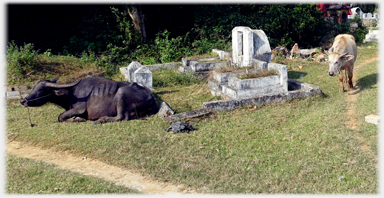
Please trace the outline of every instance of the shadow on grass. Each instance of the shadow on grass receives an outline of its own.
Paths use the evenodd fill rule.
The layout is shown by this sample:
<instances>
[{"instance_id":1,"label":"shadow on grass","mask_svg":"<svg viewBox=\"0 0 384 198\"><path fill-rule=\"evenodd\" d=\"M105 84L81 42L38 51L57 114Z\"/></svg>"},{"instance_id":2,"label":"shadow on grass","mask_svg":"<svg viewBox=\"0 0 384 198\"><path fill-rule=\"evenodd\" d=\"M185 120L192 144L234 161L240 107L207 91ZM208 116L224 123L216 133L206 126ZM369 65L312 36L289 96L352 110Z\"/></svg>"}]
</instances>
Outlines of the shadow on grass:
<instances>
[{"instance_id":1,"label":"shadow on grass","mask_svg":"<svg viewBox=\"0 0 384 198\"><path fill-rule=\"evenodd\" d=\"M359 91L355 92L358 93L365 89L370 89L374 88L373 85L377 84L378 75L377 73L375 74L371 74L363 77L357 80L356 85L354 86L360 87Z\"/></svg>"},{"instance_id":2,"label":"shadow on grass","mask_svg":"<svg viewBox=\"0 0 384 198\"><path fill-rule=\"evenodd\" d=\"M295 80L300 79L300 75L301 76L303 77L307 75L307 73L305 72L292 71L288 71L288 77L289 79L293 79Z\"/></svg>"}]
</instances>

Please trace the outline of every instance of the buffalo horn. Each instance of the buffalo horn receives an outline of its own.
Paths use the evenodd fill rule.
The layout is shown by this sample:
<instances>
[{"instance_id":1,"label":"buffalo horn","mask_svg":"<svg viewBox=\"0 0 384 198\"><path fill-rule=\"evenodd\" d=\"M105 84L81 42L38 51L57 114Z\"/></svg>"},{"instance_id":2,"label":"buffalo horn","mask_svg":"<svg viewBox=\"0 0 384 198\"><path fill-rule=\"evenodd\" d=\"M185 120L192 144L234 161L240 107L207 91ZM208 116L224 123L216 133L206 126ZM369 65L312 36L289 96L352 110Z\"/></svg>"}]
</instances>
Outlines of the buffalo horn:
<instances>
[{"instance_id":1,"label":"buffalo horn","mask_svg":"<svg viewBox=\"0 0 384 198\"><path fill-rule=\"evenodd\" d=\"M81 80L77 80L77 81L71 83L65 84L59 84L47 82L45 85L48 87L55 88L66 88L74 86L78 84Z\"/></svg>"}]
</instances>

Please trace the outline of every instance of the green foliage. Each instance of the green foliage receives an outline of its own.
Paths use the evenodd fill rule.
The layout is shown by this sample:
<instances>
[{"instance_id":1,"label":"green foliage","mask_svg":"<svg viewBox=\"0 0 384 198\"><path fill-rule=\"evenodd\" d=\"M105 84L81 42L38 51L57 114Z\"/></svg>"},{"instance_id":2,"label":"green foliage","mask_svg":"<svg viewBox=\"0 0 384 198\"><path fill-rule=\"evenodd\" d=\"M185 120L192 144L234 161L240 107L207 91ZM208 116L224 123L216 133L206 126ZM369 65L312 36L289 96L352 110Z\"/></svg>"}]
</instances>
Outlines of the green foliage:
<instances>
[{"instance_id":1,"label":"green foliage","mask_svg":"<svg viewBox=\"0 0 384 198\"><path fill-rule=\"evenodd\" d=\"M36 66L38 57L37 56L37 51L33 50L34 46L30 43L28 44L24 43L24 46L18 46L13 42L15 41L12 41L8 43L7 50L7 57L6 55L8 65L7 66L7 72L8 78L12 78L11 79L16 81L21 78L28 72Z\"/></svg>"},{"instance_id":2,"label":"green foliage","mask_svg":"<svg viewBox=\"0 0 384 198\"><path fill-rule=\"evenodd\" d=\"M292 45L296 42L300 42L302 47L313 46L317 45L322 36L318 31L325 24L321 16L322 13L316 9L316 4L273 4L269 5L265 4L253 4L251 5L207 5L201 6L196 10L195 17L195 25L194 29L199 39L207 38L216 40L221 39L229 40L231 34L231 30L236 26L247 26L253 29L260 29L264 31L268 37L271 46L283 45L284 46ZM207 15L209 12L209 18Z\"/></svg>"},{"instance_id":3,"label":"green foliage","mask_svg":"<svg viewBox=\"0 0 384 198\"><path fill-rule=\"evenodd\" d=\"M183 37L179 36L175 38L169 38L170 34L171 33L166 30L165 29L163 33L158 33L155 40L155 43L158 49L160 57L161 62L164 63L176 61L180 61L183 56L187 56L191 54L191 51L188 45L188 33Z\"/></svg>"},{"instance_id":4,"label":"green foliage","mask_svg":"<svg viewBox=\"0 0 384 198\"><path fill-rule=\"evenodd\" d=\"M356 32L353 33L353 35L355 38L356 43L361 44L365 38L365 37L368 32L368 30L366 29L357 29Z\"/></svg>"}]
</instances>

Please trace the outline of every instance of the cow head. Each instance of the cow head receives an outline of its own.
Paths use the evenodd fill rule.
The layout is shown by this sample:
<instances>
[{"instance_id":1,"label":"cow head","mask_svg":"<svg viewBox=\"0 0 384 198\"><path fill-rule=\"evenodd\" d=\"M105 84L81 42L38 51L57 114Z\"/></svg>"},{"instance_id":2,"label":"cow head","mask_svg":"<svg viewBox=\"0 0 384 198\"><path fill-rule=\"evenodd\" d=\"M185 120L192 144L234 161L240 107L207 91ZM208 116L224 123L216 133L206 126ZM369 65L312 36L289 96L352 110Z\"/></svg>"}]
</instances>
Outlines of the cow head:
<instances>
[{"instance_id":1,"label":"cow head","mask_svg":"<svg viewBox=\"0 0 384 198\"><path fill-rule=\"evenodd\" d=\"M34 85L32 90L26 97L21 99L20 102L24 107L30 106L34 107L43 105L48 102L49 102L53 95L59 96L63 95L68 94L68 90L64 88L68 88L76 85L79 81L67 84L56 84L57 79L52 79L54 80L44 80L40 81L35 85Z\"/></svg>"},{"instance_id":2,"label":"cow head","mask_svg":"<svg viewBox=\"0 0 384 198\"><path fill-rule=\"evenodd\" d=\"M328 74L331 76L335 76L344 64L349 61L353 59L355 57L352 55L348 55L348 52L341 54L337 52L333 52L333 48L331 48L329 52L328 54L327 52L329 65L329 70Z\"/></svg>"}]
</instances>

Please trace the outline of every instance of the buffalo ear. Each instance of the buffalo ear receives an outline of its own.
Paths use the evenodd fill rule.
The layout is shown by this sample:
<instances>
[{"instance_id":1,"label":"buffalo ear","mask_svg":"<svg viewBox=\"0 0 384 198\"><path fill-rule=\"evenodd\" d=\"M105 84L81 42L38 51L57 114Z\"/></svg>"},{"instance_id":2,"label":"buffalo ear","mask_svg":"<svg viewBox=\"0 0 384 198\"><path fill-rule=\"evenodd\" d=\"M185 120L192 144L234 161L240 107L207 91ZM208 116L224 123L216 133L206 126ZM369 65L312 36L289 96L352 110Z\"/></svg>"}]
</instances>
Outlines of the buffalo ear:
<instances>
[{"instance_id":1,"label":"buffalo ear","mask_svg":"<svg viewBox=\"0 0 384 198\"><path fill-rule=\"evenodd\" d=\"M64 89L60 89L58 90L54 90L55 95L60 96L66 95L70 92L68 90Z\"/></svg>"},{"instance_id":2,"label":"buffalo ear","mask_svg":"<svg viewBox=\"0 0 384 198\"><path fill-rule=\"evenodd\" d=\"M351 60L355 57L353 55L345 55L341 57L345 63L346 62Z\"/></svg>"}]
</instances>

